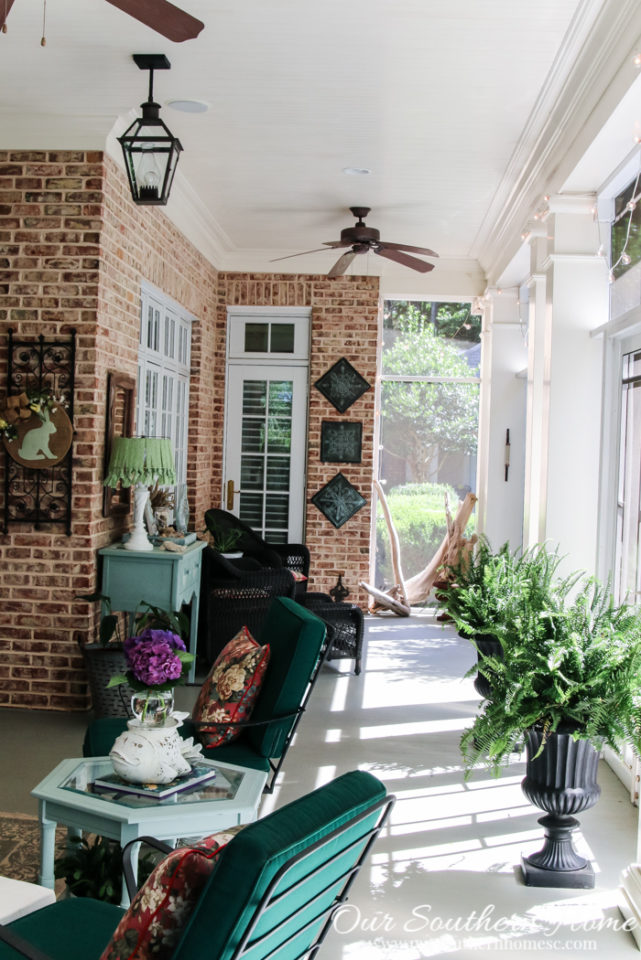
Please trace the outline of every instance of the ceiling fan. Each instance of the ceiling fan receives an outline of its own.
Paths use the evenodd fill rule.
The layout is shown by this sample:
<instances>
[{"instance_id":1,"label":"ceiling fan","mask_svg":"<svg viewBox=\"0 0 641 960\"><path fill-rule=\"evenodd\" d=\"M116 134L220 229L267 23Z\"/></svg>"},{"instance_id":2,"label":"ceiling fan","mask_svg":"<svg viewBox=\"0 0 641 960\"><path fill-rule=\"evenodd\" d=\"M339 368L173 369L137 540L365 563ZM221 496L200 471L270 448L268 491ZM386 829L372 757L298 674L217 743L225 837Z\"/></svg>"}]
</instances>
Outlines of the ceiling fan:
<instances>
[{"instance_id":1,"label":"ceiling fan","mask_svg":"<svg viewBox=\"0 0 641 960\"><path fill-rule=\"evenodd\" d=\"M166 0L106 0L111 4L140 22L172 41L179 42L195 38L203 28L205 24ZM5 24L7 16L15 0L0 0L0 29L5 30Z\"/></svg>"},{"instance_id":2,"label":"ceiling fan","mask_svg":"<svg viewBox=\"0 0 641 960\"><path fill-rule=\"evenodd\" d=\"M342 230L340 240L325 242L324 247L275 259L271 262L321 251L326 247L334 248L351 247L348 252L344 252L328 273L329 278L343 276L355 256L371 251L376 254L410 268L425 273L434 269L434 264L423 261L413 256L409 256L407 252L416 253L431 257L439 257L432 249L381 241L379 231L366 225L364 219L369 213L371 208L363 207L350 207L350 211L358 220L354 226Z\"/></svg>"}]
</instances>

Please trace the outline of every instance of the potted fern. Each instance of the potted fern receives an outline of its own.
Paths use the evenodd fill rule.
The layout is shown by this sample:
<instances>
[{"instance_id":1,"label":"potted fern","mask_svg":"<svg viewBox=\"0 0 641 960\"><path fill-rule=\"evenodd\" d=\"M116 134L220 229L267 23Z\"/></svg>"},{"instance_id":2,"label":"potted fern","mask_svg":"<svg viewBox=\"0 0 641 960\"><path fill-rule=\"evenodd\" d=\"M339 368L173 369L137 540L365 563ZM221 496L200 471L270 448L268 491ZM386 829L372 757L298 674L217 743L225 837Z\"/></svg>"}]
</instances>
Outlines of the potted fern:
<instances>
[{"instance_id":1,"label":"potted fern","mask_svg":"<svg viewBox=\"0 0 641 960\"><path fill-rule=\"evenodd\" d=\"M540 821L547 831L543 850L522 860L525 884L570 887L592 887L595 881L591 865L576 854L569 836L578 823L573 815L595 804L601 791L596 782L598 751L606 743L617 752L626 741L641 751L641 622L637 611L615 604L607 588L590 579L580 580L575 576L549 584L545 591L521 592L511 599L509 617L501 624L502 656L488 658L487 666L492 676L492 698L484 701L473 725L462 735L461 744L468 775L479 760L484 761L497 776L515 753L527 752L527 770L522 786L527 798L549 814Z\"/></svg>"},{"instance_id":2,"label":"potted fern","mask_svg":"<svg viewBox=\"0 0 641 960\"><path fill-rule=\"evenodd\" d=\"M502 656L503 646L507 640L506 625L511 624L516 606L525 604L534 609L541 608L552 584L560 559L558 552L550 552L544 543L525 552L518 550L510 552L507 542L494 554L487 539L480 537L474 551L451 570L448 584L443 591L442 602L450 619L456 624L460 636L469 638L476 647L478 656L477 673L474 685L478 693L485 698L491 697L492 679L490 659ZM564 581L564 590L568 591L576 579L571 577Z\"/></svg>"}]
</instances>

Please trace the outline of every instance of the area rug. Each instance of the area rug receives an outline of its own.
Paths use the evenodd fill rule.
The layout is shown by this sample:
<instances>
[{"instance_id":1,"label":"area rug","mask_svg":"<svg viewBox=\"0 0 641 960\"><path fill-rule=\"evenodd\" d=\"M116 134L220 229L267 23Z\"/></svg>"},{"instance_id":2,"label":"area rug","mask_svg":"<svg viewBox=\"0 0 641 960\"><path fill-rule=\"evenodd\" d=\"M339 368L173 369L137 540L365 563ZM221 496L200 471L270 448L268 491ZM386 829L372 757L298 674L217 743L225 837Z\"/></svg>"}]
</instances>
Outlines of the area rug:
<instances>
[{"instance_id":1,"label":"area rug","mask_svg":"<svg viewBox=\"0 0 641 960\"><path fill-rule=\"evenodd\" d=\"M40 839L38 818L26 814L0 812L0 875L10 878L31 882L37 882L40 857ZM61 827L56 830L56 857L64 851L66 839L66 829Z\"/></svg>"}]
</instances>

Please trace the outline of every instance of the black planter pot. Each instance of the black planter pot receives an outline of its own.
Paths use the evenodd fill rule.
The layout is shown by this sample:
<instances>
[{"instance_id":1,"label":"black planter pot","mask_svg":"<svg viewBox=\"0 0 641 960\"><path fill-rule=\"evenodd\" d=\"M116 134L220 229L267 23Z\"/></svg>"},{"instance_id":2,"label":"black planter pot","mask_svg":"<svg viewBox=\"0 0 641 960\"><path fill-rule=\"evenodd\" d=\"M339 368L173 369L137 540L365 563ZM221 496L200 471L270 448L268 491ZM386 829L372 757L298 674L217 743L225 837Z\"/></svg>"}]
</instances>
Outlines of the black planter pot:
<instances>
[{"instance_id":1,"label":"black planter pot","mask_svg":"<svg viewBox=\"0 0 641 960\"><path fill-rule=\"evenodd\" d=\"M96 643L84 646L82 651L91 694L93 711L96 718L118 716L131 717L130 703L134 691L126 684L107 689L107 684L112 676L125 673L128 669L123 650L122 644L115 643L104 646Z\"/></svg>"},{"instance_id":2,"label":"black planter pot","mask_svg":"<svg viewBox=\"0 0 641 960\"><path fill-rule=\"evenodd\" d=\"M479 667L474 683L475 689L479 695L485 699L491 699L491 671L483 667L483 657L490 656L497 658L501 658L503 654L503 650L500 641L493 635L476 635L474 638L477 648L477 662Z\"/></svg>"},{"instance_id":3,"label":"black planter pot","mask_svg":"<svg viewBox=\"0 0 641 960\"><path fill-rule=\"evenodd\" d=\"M548 814L537 821L545 828L545 843L540 851L530 856L522 857L522 868L525 885L570 888L594 888L594 871L589 861L578 855L573 845L571 835L580 822L573 815L594 806L602 792L596 781L599 753L588 740L573 740L571 733L559 732L550 734L542 753L536 758L542 739L542 730L532 729L527 732L527 762L526 775L521 784L526 798Z\"/></svg>"}]
</instances>

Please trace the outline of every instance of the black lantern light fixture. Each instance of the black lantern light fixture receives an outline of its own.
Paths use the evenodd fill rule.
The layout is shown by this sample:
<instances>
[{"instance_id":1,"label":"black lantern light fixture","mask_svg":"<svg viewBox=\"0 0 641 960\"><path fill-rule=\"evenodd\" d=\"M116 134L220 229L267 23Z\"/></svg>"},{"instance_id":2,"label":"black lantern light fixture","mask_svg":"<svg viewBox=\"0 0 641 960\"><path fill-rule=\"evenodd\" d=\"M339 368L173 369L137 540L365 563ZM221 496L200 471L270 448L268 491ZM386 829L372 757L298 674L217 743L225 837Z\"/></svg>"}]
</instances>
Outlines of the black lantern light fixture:
<instances>
[{"instance_id":1,"label":"black lantern light fixture","mask_svg":"<svg viewBox=\"0 0 641 960\"><path fill-rule=\"evenodd\" d=\"M166 56L159 54L134 54L133 58L139 69L150 71L148 100L141 105L142 117L135 120L122 136L118 138L122 147L132 196L135 203L141 205L165 205L168 199L180 152L183 148L178 138L174 137L159 116L160 105L153 100L153 72L158 69L170 69L171 65Z\"/></svg>"}]
</instances>

